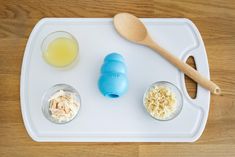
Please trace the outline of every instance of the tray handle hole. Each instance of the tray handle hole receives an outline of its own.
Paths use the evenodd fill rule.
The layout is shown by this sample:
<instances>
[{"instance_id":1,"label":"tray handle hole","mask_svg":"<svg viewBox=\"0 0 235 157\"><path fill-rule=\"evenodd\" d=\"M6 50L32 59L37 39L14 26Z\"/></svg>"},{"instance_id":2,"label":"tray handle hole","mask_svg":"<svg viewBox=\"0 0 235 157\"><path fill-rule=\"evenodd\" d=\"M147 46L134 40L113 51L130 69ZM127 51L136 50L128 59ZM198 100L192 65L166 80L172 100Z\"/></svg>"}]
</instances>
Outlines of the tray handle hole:
<instances>
[{"instance_id":1,"label":"tray handle hole","mask_svg":"<svg viewBox=\"0 0 235 157\"><path fill-rule=\"evenodd\" d=\"M186 75L184 75L185 83L186 88L189 96L193 99L195 99L197 95L197 83ZM186 62L186 63L195 69L197 69L196 67L195 60L193 56L189 56Z\"/></svg>"}]
</instances>

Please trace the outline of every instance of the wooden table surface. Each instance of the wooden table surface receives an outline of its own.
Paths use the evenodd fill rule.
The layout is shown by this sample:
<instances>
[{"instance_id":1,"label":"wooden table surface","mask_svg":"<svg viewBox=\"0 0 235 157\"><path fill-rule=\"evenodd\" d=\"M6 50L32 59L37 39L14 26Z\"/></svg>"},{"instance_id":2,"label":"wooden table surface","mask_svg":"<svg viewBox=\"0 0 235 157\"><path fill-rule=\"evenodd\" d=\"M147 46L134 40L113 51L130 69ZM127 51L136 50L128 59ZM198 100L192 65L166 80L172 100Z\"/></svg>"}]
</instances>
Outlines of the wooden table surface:
<instances>
[{"instance_id":1,"label":"wooden table surface","mask_svg":"<svg viewBox=\"0 0 235 157\"><path fill-rule=\"evenodd\" d=\"M207 1L203 0L192 0L172 1L168 0L128 1L118 0L114 1L108 0L87 1L83 0L58 0L54 1L46 0L38 0L32 1L20 0L0 0L0 106L0 157L33 156L33 157L52 156L67 156L90 157L121 156L119 157L132 156L148 157L157 156L221 156L235 156L235 0L226 1L222 0ZM23 124L20 108L19 94L20 74L21 64L25 46L30 33L37 21L44 17L111 17L119 12L129 12L134 14L139 17L176 17L189 18L195 23L199 30L205 43L206 48L210 65L211 79L217 83L221 88L224 93L220 96L212 96L209 118L204 132L200 139L194 143L41 143L35 142L29 137ZM193 94L195 85L187 78L190 93Z\"/></svg>"}]
</instances>

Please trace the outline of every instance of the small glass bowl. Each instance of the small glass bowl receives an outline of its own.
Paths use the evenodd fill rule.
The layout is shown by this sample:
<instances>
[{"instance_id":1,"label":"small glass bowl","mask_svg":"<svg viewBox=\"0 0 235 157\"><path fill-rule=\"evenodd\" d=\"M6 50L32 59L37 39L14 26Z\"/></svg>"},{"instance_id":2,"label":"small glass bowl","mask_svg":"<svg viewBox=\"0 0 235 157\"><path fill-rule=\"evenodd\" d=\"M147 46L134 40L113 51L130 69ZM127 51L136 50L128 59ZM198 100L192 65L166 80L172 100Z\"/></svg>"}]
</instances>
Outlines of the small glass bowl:
<instances>
[{"instance_id":1,"label":"small glass bowl","mask_svg":"<svg viewBox=\"0 0 235 157\"><path fill-rule=\"evenodd\" d=\"M71 34L65 31L56 31L54 32L53 32L46 36L43 41L41 45L41 47L42 55L44 59L46 62L47 63L52 66L56 68L65 69L72 67L78 62L79 56L79 46L78 42L75 37ZM64 66L57 66L50 63L46 60L44 56L47 51L48 47L52 41L53 41L58 38L67 38L72 40L76 43L77 49L77 54L73 61L69 64Z\"/></svg>"},{"instance_id":2,"label":"small glass bowl","mask_svg":"<svg viewBox=\"0 0 235 157\"><path fill-rule=\"evenodd\" d=\"M42 111L45 117L50 121L57 124L62 124L67 123L71 121L76 117L77 117L79 111L81 107L81 99L79 94L77 90L71 86L66 84L57 84L53 86L47 90L44 94L42 98ZM75 116L71 119L67 121L63 121L61 122L57 121L51 117L51 114L49 110L49 101L48 101L53 95L59 91L62 90L63 90L63 91L75 94L75 96L80 105L79 104L79 108Z\"/></svg>"},{"instance_id":3,"label":"small glass bowl","mask_svg":"<svg viewBox=\"0 0 235 157\"><path fill-rule=\"evenodd\" d=\"M173 119L178 116L182 109L183 105L183 97L181 91L173 84L169 82L165 81L158 81L160 82L156 82L150 85L150 86L145 92L143 99L143 104L146 110L151 117L157 120L162 121L168 121ZM150 90L151 89L156 86L163 86L169 88L175 95L177 102L176 110L172 113L169 117L162 119L155 117L149 113L149 112L145 104L145 99L147 95Z\"/></svg>"}]
</instances>

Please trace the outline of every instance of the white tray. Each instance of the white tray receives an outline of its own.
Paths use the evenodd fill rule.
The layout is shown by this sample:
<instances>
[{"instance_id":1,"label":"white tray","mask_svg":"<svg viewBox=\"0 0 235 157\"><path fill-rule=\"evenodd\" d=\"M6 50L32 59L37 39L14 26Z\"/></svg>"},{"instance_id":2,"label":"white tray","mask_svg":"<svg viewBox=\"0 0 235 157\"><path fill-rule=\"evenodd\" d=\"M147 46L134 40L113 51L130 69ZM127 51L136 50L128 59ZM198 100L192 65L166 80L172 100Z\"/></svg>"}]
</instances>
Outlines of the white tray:
<instances>
[{"instance_id":1,"label":"white tray","mask_svg":"<svg viewBox=\"0 0 235 157\"><path fill-rule=\"evenodd\" d=\"M34 141L61 141L84 142L192 142L198 139L204 130L208 116L210 97L210 93L202 87L198 86L196 99L191 99L187 93L184 81L184 75L177 69L149 48L132 43L120 37L113 27L112 18L46 18L38 22L34 28L30 36L26 47L22 66L21 77L21 107L24 123L28 133ZM153 38L157 42L176 56L185 61L190 55L194 56L197 68L200 73L209 79L209 71L206 53L200 34L194 24L189 19L155 19L142 19ZM71 122L63 125L53 124L45 118L41 110L41 101L43 93L49 88L58 83L66 83L76 88L80 93L82 101L82 105L78 117ZM183 109L179 116L170 121L164 122L157 121L150 117L143 106L142 101L143 95L147 87L154 82L162 80L172 82L182 91L184 99ZM55 31L67 31L74 35L78 41L80 46L80 59L78 64L70 70L59 70L52 67L43 60L40 46L44 38L50 33ZM117 99L108 99L101 95L97 87L97 81L100 75L99 71L102 64L104 56L111 52L118 52L124 56L128 68L129 88L128 92L122 97Z\"/></svg>"}]
</instances>

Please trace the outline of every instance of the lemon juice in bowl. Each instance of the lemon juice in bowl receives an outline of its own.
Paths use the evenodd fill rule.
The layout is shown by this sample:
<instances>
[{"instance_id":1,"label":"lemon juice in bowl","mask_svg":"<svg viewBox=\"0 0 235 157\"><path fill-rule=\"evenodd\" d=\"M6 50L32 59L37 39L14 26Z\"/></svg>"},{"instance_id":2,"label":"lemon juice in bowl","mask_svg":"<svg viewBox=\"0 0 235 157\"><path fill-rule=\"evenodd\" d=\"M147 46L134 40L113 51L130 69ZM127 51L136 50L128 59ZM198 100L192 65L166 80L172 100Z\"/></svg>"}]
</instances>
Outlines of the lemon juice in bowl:
<instances>
[{"instance_id":1,"label":"lemon juice in bowl","mask_svg":"<svg viewBox=\"0 0 235 157\"><path fill-rule=\"evenodd\" d=\"M43 42L42 47L43 57L47 63L53 66L61 68L66 67L70 65L75 62L78 58L78 53L79 49L78 44L76 40L70 33L64 32L60 31L62 32L55 32L48 35Z\"/></svg>"}]
</instances>

